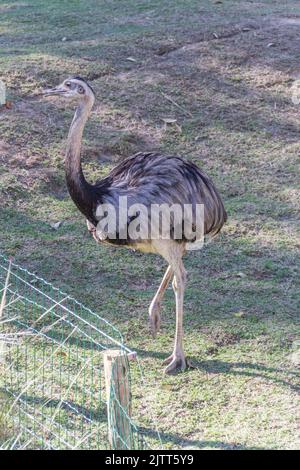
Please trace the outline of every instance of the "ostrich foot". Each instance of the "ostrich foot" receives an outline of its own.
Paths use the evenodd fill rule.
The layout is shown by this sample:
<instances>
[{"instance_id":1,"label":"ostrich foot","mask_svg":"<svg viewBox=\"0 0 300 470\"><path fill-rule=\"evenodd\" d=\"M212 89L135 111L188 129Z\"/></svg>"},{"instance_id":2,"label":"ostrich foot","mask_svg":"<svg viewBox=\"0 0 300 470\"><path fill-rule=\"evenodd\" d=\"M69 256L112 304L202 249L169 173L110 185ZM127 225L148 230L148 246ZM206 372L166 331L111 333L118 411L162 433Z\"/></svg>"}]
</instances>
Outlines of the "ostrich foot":
<instances>
[{"instance_id":1,"label":"ostrich foot","mask_svg":"<svg viewBox=\"0 0 300 470\"><path fill-rule=\"evenodd\" d=\"M179 351L180 352L175 352L162 362L167 365L167 366L164 371L165 375L166 374L172 373L179 369L183 371L189 366L189 362L187 361L183 352Z\"/></svg>"},{"instance_id":2,"label":"ostrich foot","mask_svg":"<svg viewBox=\"0 0 300 470\"><path fill-rule=\"evenodd\" d=\"M160 328L161 319L160 312L161 308L160 306L160 302L156 302L152 304L151 303L149 310L149 328L151 333L154 339L156 335Z\"/></svg>"}]
</instances>

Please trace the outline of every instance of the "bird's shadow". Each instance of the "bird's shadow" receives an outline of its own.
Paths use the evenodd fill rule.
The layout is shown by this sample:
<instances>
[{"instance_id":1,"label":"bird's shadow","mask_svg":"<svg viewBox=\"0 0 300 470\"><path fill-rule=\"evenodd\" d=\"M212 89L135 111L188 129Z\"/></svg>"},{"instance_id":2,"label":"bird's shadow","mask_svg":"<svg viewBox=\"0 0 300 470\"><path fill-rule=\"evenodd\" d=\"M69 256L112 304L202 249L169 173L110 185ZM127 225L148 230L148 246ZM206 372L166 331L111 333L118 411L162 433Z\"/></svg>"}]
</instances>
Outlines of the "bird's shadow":
<instances>
[{"instance_id":1,"label":"bird's shadow","mask_svg":"<svg viewBox=\"0 0 300 470\"><path fill-rule=\"evenodd\" d=\"M287 387L294 391L299 392L300 390L300 386L295 385L287 380L275 376L278 374L283 374L289 377L299 377L299 375L296 371L284 370L279 368L271 367L256 363L246 362L227 362L216 359L202 360L196 357L189 357L190 367L183 373L187 374L192 373L195 369L210 374L230 374L234 376L257 377L263 378L279 385ZM151 352L136 349L136 351L140 357L154 357L162 360L165 358L165 354L158 352ZM182 373L179 370L175 375Z\"/></svg>"}]
</instances>

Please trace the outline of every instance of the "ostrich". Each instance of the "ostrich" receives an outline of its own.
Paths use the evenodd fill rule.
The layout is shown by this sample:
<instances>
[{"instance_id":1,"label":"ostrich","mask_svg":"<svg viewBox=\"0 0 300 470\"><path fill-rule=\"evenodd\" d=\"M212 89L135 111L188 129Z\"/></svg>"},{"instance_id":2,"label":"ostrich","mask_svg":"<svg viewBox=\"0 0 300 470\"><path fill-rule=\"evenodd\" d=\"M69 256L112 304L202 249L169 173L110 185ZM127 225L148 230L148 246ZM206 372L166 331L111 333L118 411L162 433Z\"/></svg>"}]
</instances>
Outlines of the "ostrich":
<instances>
[{"instance_id":1,"label":"ostrich","mask_svg":"<svg viewBox=\"0 0 300 470\"><path fill-rule=\"evenodd\" d=\"M42 93L46 96L57 96L76 101L76 111L69 130L65 162L66 183L71 197L79 210L86 218L88 228L96 240L119 246L124 246L144 252L160 254L166 261L168 266L160 285L149 307L149 322L150 330L154 337L160 327L160 307L163 296L171 278L176 302L176 329L173 353L163 362L166 364L165 373L173 372L177 369L183 370L188 366L183 347L183 303L186 280L186 273L182 259L191 242L183 236L163 238L132 240L128 235L124 240L119 237L101 237L96 228L98 223L97 210L107 203L111 204L118 210L120 196L127 196L130 204L141 203L148 207L152 204L189 204L204 204L204 234L212 237L218 233L227 219L226 211L216 188L207 175L194 164L176 156L165 155L158 153L138 153L122 161L103 179L92 185L85 180L81 164L81 148L83 131L95 101L95 95L91 86L81 77L70 77L58 86Z\"/></svg>"}]
</instances>

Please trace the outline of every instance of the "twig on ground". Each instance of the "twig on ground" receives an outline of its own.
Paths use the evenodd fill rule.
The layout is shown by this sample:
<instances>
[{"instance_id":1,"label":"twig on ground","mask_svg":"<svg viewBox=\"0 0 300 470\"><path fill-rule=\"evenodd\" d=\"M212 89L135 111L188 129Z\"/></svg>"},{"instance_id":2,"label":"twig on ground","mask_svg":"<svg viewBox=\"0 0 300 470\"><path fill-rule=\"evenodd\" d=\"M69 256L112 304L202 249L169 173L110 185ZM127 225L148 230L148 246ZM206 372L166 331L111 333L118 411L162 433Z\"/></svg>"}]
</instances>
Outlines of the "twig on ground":
<instances>
[{"instance_id":1,"label":"twig on ground","mask_svg":"<svg viewBox=\"0 0 300 470\"><path fill-rule=\"evenodd\" d=\"M161 95L167 100L170 102L179 109L187 116L193 118L193 117L192 113L191 113L184 108L175 101L168 95L161 91L160 90Z\"/></svg>"}]
</instances>

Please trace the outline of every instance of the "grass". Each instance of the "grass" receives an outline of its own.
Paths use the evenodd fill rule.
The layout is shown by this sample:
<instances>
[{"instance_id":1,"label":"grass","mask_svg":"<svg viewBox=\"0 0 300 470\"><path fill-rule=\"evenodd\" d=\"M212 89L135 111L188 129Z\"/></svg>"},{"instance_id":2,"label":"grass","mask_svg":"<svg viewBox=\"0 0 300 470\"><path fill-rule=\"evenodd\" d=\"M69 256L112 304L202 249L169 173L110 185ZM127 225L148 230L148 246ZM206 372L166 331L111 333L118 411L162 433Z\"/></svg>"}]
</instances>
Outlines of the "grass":
<instances>
[{"instance_id":1,"label":"grass","mask_svg":"<svg viewBox=\"0 0 300 470\"><path fill-rule=\"evenodd\" d=\"M134 0L125 3L96 1L32 1L0 2L0 77L6 84L12 108L0 110L0 137L1 251L81 300L120 328L129 346L139 352L145 372L145 382L141 387L133 366L134 411L144 429L154 428L150 415L156 418L165 448L270 449L298 449L297 426L299 414L297 362L293 353L299 333L299 107L292 103L291 87L299 75L299 48L300 6L297 1L228 1L218 4L210 0L165 2ZM151 340L147 327L147 308L163 274L164 264L159 258L95 245L86 230L84 221L70 200L64 183L63 156L67 132L74 111L57 102L40 100L33 96L42 88L56 84L68 75L79 73L90 80L97 96L97 101L84 137L84 168L88 179L93 181L107 173L116 162L138 149L157 149L182 155L201 165L217 184L229 214L229 220L221 236L202 251L187 256L188 283L185 302L185 348L197 368L171 377L163 377L161 361L171 351L174 332L174 303L172 291L168 291L164 302L162 330L157 339ZM173 106L163 95L171 96L188 114ZM162 118L176 118L177 125L165 125ZM64 222L57 231L50 226L57 221Z\"/></svg>"}]
</instances>

